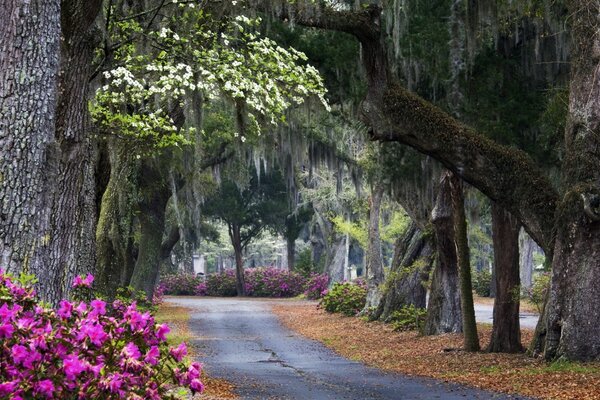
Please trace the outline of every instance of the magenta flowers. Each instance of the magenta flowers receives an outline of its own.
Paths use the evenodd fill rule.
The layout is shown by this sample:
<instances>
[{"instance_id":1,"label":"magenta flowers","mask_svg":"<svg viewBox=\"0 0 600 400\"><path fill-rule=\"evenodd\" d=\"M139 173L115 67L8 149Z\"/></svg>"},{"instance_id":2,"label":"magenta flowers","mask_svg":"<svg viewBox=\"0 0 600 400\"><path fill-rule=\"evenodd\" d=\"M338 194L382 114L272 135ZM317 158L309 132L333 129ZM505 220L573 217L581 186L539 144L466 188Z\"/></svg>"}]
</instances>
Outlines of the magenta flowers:
<instances>
[{"instance_id":1,"label":"magenta flowers","mask_svg":"<svg viewBox=\"0 0 600 400\"><path fill-rule=\"evenodd\" d=\"M171 349L166 342L169 326L156 324L152 315L137 308L135 303L128 304L118 301L110 304L98 299L74 304L66 300L61 301L57 309L40 305L35 298L35 292L30 286L22 285L0 270L0 399L122 399L176 399L177 387L184 387L193 392L203 391L203 383L199 380L201 367L197 362L187 366L183 361L186 351L185 345ZM81 289L90 289L94 278L89 275L74 279L74 287Z\"/></svg>"}]
</instances>

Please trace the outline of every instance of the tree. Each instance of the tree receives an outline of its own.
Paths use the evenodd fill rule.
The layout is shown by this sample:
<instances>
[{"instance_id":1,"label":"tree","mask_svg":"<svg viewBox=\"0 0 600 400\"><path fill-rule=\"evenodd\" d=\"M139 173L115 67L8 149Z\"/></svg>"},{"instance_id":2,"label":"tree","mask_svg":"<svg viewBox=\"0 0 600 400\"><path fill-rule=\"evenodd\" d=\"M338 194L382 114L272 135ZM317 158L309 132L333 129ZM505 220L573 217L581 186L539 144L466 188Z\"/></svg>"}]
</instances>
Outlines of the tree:
<instances>
[{"instance_id":1,"label":"tree","mask_svg":"<svg viewBox=\"0 0 600 400\"><path fill-rule=\"evenodd\" d=\"M1 32L7 46L3 56L0 89L1 126L4 133L0 138L3 153L0 165L0 196L1 200L0 243L1 262L12 273L26 272L35 274L39 280L39 293L44 300L56 303L68 293L72 279L76 274L91 270L94 262L93 239L95 219L94 149L89 135L87 110L88 88L96 37L93 33L93 23L101 5L100 0L88 1L70 0L61 2L55 1L12 2L0 12Z\"/></svg>"},{"instance_id":2,"label":"tree","mask_svg":"<svg viewBox=\"0 0 600 400\"><path fill-rule=\"evenodd\" d=\"M274 229L282 224L289 213L289 201L287 196L286 189L279 170L274 170L267 172L257 171L253 168L249 171L250 177L248 184L243 186L229 179L222 181L218 189L211 198L206 201L203 208L205 213L227 224L228 232L235 254L236 276L237 281L236 285L238 296L243 296L245 292L243 252L254 238L258 236L266 229Z\"/></svg>"},{"instance_id":3,"label":"tree","mask_svg":"<svg viewBox=\"0 0 600 400\"><path fill-rule=\"evenodd\" d=\"M598 221L600 217L599 155L593 152L600 139L600 114L595 106L600 96L597 50L600 46L596 16L597 1L572 0L567 3L572 17L572 36L573 40L571 84L569 103L569 120L565 134L565 161L561 172L565 183L560 196L538 166L523 152L500 145L460 123L443 111L402 87L392 76L388 68L386 50L383 44L379 7L372 5L357 11L341 11L324 8L318 13L311 7L300 8L297 4L277 4L278 16L289 18L292 14L296 23L347 32L354 35L362 44L363 58L369 89L361 111L375 140L401 142L433 157L516 217L549 257L553 257L553 278L545 332L546 358L562 356L573 359L591 360L600 358L599 333L594 327L600 325L600 315L589 308L600 300L600 287L592 283L597 281L598 269L593 267L600 258L600 239ZM544 335L544 329L538 329L538 336Z\"/></svg>"}]
</instances>

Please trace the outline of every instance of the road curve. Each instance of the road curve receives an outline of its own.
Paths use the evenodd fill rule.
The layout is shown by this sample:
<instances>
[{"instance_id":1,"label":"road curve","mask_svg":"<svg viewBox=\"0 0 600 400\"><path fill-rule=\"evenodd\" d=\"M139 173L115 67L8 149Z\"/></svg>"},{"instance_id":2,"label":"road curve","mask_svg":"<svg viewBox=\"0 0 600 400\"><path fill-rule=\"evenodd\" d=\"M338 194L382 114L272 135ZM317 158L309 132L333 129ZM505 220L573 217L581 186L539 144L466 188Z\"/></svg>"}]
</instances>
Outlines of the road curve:
<instances>
[{"instance_id":1,"label":"road curve","mask_svg":"<svg viewBox=\"0 0 600 400\"><path fill-rule=\"evenodd\" d=\"M190 328L197 336L194 344L202 355L201 360L211 376L228 380L236 385L236 391L242 399L325 399L340 400L344 399L359 400L392 399L410 400L415 399L515 399L519 397L491 393L455 384L442 383L431 379L408 377L403 375L387 373L338 356L320 343L303 337L282 326L270 309L271 300L227 298L171 298L166 301L191 308Z\"/></svg>"}]
</instances>

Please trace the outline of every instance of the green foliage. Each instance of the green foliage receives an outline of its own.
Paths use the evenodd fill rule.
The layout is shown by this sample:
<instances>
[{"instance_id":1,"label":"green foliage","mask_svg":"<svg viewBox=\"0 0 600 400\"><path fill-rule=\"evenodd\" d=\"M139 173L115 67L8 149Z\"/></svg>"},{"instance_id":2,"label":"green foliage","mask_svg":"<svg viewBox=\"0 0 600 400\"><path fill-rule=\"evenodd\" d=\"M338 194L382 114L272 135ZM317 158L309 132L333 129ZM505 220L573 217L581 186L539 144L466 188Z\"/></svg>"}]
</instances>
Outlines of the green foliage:
<instances>
[{"instance_id":1,"label":"green foliage","mask_svg":"<svg viewBox=\"0 0 600 400\"><path fill-rule=\"evenodd\" d=\"M410 223L410 219L406 213L402 210L394 210L391 218L388 224L381 226L380 231L381 239L386 242L390 243L394 243L397 238L404 235Z\"/></svg>"},{"instance_id":2,"label":"green foliage","mask_svg":"<svg viewBox=\"0 0 600 400\"><path fill-rule=\"evenodd\" d=\"M352 239L356 240L363 249L366 249L368 245L368 230L367 221L364 219L362 219L357 222L352 222L347 220L342 216L334 216L331 220L335 227L336 231L343 234L348 234Z\"/></svg>"},{"instance_id":3,"label":"green foliage","mask_svg":"<svg viewBox=\"0 0 600 400\"><path fill-rule=\"evenodd\" d=\"M532 287L527 291L527 296L532 303L536 306L536 308L541 315L547 295L550 288L551 280L551 274L547 272L534 275Z\"/></svg>"},{"instance_id":4,"label":"green foliage","mask_svg":"<svg viewBox=\"0 0 600 400\"><path fill-rule=\"evenodd\" d=\"M492 277L490 271L485 268L481 270L474 272L473 287L474 291L481 297L489 297L491 292L491 279Z\"/></svg>"},{"instance_id":5,"label":"green foliage","mask_svg":"<svg viewBox=\"0 0 600 400\"><path fill-rule=\"evenodd\" d=\"M150 301L149 301L145 292L146 291L138 290L130 286L125 287L117 288L116 299L121 301L125 304L136 302L138 309L145 311L149 311L156 314L157 309L157 305Z\"/></svg>"},{"instance_id":6,"label":"green foliage","mask_svg":"<svg viewBox=\"0 0 600 400\"><path fill-rule=\"evenodd\" d=\"M359 285L349 282L344 282L342 283L335 283L325 296L323 298L319 304L320 307L331 313L341 313L347 316L353 316L360 312L364 308L366 301L367 289L363 285Z\"/></svg>"},{"instance_id":7,"label":"green foliage","mask_svg":"<svg viewBox=\"0 0 600 400\"><path fill-rule=\"evenodd\" d=\"M411 304L393 312L390 315L385 322L390 323L394 331L410 331L415 330L421 332L423 331L427 314L427 310L423 308L418 308Z\"/></svg>"},{"instance_id":8,"label":"green foliage","mask_svg":"<svg viewBox=\"0 0 600 400\"><path fill-rule=\"evenodd\" d=\"M303 250L299 252L296 262L294 267L295 271L301 274L307 278L312 272L317 272L316 267L312 260L311 248L308 247Z\"/></svg>"}]
</instances>

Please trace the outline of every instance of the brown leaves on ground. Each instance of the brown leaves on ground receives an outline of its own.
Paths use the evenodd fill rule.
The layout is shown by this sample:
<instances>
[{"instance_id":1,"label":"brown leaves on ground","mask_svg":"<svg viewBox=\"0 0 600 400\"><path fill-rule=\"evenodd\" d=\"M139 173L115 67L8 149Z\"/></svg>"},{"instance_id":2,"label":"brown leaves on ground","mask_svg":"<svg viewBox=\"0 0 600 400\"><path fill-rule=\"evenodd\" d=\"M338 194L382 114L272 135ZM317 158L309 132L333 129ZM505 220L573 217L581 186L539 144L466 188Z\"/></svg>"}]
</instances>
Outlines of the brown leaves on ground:
<instances>
[{"instance_id":1,"label":"brown leaves on ground","mask_svg":"<svg viewBox=\"0 0 600 400\"><path fill-rule=\"evenodd\" d=\"M537 359L530 358L523 354L511 355L507 354L469 353L462 351L462 334L453 334L425 337L419 336L414 332L394 332L389 326L379 322L367 322L359 318L341 316L318 310L314 304L279 304L273 305L273 310L287 327L305 336L323 343L345 357L382 369L412 375L425 376L447 381L462 383L484 389L545 399L600 399L600 364L563 363L549 364ZM481 348L487 347L491 331L491 325L478 325ZM531 330L522 330L523 345L529 344L533 334Z\"/></svg>"}]
</instances>

